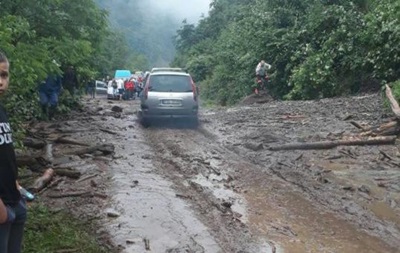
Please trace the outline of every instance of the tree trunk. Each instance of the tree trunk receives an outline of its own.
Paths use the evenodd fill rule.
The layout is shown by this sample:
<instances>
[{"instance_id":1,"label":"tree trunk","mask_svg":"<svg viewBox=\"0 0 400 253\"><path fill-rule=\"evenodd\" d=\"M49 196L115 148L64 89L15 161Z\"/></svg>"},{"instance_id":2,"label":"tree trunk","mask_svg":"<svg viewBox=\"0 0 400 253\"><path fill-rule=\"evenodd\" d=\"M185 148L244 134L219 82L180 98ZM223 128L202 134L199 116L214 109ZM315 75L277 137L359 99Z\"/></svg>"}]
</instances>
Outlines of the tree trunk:
<instances>
[{"instance_id":1,"label":"tree trunk","mask_svg":"<svg viewBox=\"0 0 400 253\"><path fill-rule=\"evenodd\" d=\"M372 137L367 139L351 140L324 141L320 142L304 143L295 143L287 144L280 146L271 147L268 149L274 151L283 150L294 150L301 149L299 150L316 149L330 149L339 146L343 146L366 145L375 145L394 144L397 136L388 136L386 137Z\"/></svg>"}]
</instances>

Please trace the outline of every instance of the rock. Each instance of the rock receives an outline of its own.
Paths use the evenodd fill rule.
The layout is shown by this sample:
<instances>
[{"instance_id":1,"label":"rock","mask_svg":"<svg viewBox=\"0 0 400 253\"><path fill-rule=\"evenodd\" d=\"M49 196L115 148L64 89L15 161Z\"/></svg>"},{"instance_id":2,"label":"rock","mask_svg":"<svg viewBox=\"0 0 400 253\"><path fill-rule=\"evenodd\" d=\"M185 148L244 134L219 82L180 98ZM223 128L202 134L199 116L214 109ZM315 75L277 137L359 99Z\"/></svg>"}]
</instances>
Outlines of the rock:
<instances>
[{"instance_id":1,"label":"rock","mask_svg":"<svg viewBox=\"0 0 400 253\"><path fill-rule=\"evenodd\" d=\"M106 210L106 213L108 217L115 218L119 217L121 214L115 210L110 208Z\"/></svg>"},{"instance_id":2,"label":"rock","mask_svg":"<svg viewBox=\"0 0 400 253\"><path fill-rule=\"evenodd\" d=\"M256 144L258 143L246 143L245 142L244 147L253 151L259 151L264 149L264 147L262 143Z\"/></svg>"},{"instance_id":3,"label":"rock","mask_svg":"<svg viewBox=\"0 0 400 253\"><path fill-rule=\"evenodd\" d=\"M114 112L122 112L123 110L124 109L118 106L114 106L110 109Z\"/></svg>"},{"instance_id":4,"label":"rock","mask_svg":"<svg viewBox=\"0 0 400 253\"><path fill-rule=\"evenodd\" d=\"M362 185L357 189L361 192L363 192L369 194L370 192L370 188L368 186Z\"/></svg>"},{"instance_id":5,"label":"rock","mask_svg":"<svg viewBox=\"0 0 400 253\"><path fill-rule=\"evenodd\" d=\"M127 239L126 242L128 244L136 244L141 242L143 240L139 238L136 239Z\"/></svg>"}]
</instances>

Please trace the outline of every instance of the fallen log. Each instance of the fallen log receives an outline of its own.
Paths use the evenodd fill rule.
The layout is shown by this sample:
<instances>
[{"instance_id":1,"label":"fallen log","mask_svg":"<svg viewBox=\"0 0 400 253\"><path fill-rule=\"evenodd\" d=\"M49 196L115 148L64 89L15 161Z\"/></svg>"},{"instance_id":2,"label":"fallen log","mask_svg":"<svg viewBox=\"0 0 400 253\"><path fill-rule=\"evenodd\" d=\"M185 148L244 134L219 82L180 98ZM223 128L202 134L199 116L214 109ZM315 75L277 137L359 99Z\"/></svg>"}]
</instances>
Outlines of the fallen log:
<instances>
[{"instance_id":1,"label":"fallen log","mask_svg":"<svg viewBox=\"0 0 400 253\"><path fill-rule=\"evenodd\" d=\"M115 148L113 144L101 144L99 145L91 146L89 147L71 151L64 153L66 155L80 155L93 153L97 151L101 151L102 153L106 155L114 153Z\"/></svg>"},{"instance_id":2,"label":"fallen log","mask_svg":"<svg viewBox=\"0 0 400 253\"><path fill-rule=\"evenodd\" d=\"M394 97L392 93L392 91L390 87L386 84L385 86L386 88L385 93L390 103L391 108L393 112L396 116L396 117L400 119L400 107L397 101Z\"/></svg>"},{"instance_id":3,"label":"fallen log","mask_svg":"<svg viewBox=\"0 0 400 253\"><path fill-rule=\"evenodd\" d=\"M28 147L36 149L41 149L45 147L46 143L46 141L40 139L32 138L28 137L23 140L23 145L26 147Z\"/></svg>"},{"instance_id":4,"label":"fallen log","mask_svg":"<svg viewBox=\"0 0 400 253\"><path fill-rule=\"evenodd\" d=\"M41 194L47 190L56 186L64 180L61 178L59 178L57 179L56 180L51 182L51 183L47 185L39 191L38 190L37 194Z\"/></svg>"},{"instance_id":5,"label":"fallen log","mask_svg":"<svg viewBox=\"0 0 400 253\"><path fill-rule=\"evenodd\" d=\"M93 175L89 175L76 181L77 182L82 182L92 178L98 176L98 174L91 174Z\"/></svg>"},{"instance_id":6,"label":"fallen log","mask_svg":"<svg viewBox=\"0 0 400 253\"><path fill-rule=\"evenodd\" d=\"M36 179L32 187L31 186L32 191L37 192L38 192L46 186L52 179L54 175L54 170L50 168L46 170L42 176Z\"/></svg>"},{"instance_id":7,"label":"fallen log","mask_svg":"<svg viewBox=\"0 0 400 253\"><path fill-rule=\"evenodd\" d=\"M400 132L400 107L397 101L393 96L391 88L387 85L385 87L385 93L388 100L390 104L392 112L394 113L395 117L388 122L385 123L378 126L373 127L369 128L364 128L363 132L360 134L363 136L383 136L398 135Z\"/></svg>"},{"instance_id":8,"label":"fallen log","mask_svg":"<svg viewBox=\"0 0 400 253\"><path fill-rule=\"evenodd\" d=\"M91 195L91 192L85 191L81 192L70 192L58 194L51 194L47 196L50 198L61 198L72 197L89 196Z\"/></svg>"},{"instance_id":9,"label":"fallen log","mask_svg":"<svg viewBox=\"0 0 400 253\"><path fill-rule=\"evenodd\" d=\"M48 197L51 198L59 198L76 197L96 197L104 199L106 199L108 196L105 194L87 191L82 191L78 192L69 192L58 194L49 194Z\"/></svg>"},{"instance_id":10,"label":"fallen log","mask_svg":"<svg viewBox=\"0 0 400 253\"><path fill-rule=\"evenodd\" d=\"M339 146L348 146L377 145L394 144L397 136L386 136L384 137L373 137L365 139L349 140L324 141L319 142L305 143L291 143L278 146L269 147L268 149L272 151L287 150L296 150L301 149L299 150L320 149L330 149Z\"/></svg>"},{"instance_id":11,"label":"fallen log","mask_svg":"<svg viewBox=\"0 0 400 253\"><path fill-rule=\"evenodd\" d=\"M55 140L56 143L65 144L69 144L83 146L90 146L89 144L81 142L71 139L64 137L60 137Z\"/></svg>"},{"instance_id":12,"label":"fallen log","mask_svg":"<svg viewBox=\"0 0 400 253\"><path fill-rule=\"evenodd\" d=\"M56 175L61 176L65 176L74 179L79 179L81 176L81 172L72 169L66 168L56 168L55 166L54 170Z\"/></svg>"},{"instance_id":13,"label":"fallen log","mask_svg":"<svg viewBox=\"0 0 400 253\"><path fill-rule=\"evenodd\" d=\"M107 129L103 128L99 128L99 130L104 132L107 133L114 135L117 135L118 133L114 131Z\"/></svg>"},{"instance_id":14,"label":"fallen log","mask_svg":"<svg viewBox=\"0 0 400 253\"><path fill-rule=\"evenodd\" d=\"M365 131L365 128L363 127L358 123L354 121L352 121L348 122L357 128L362 130Z\"/></svg>"},{"instance_id":15,"label":"fallen log","mask_svg":"<svg viewBox=\"0 0 400 253\"><path fill-rule=\"evenodd\" d=\"M31 167L36 166L45 166L51 163L49 162L51 161L47 161L44 157L40 155L36 155L28 154L17 153L16 156L17 165L20 167L27 166Z\"/></svg>"},{"instance_id":16,"label":"fallen log","mask_svg":"<svg viewBox=\"0 0 400 253\"><path fill-rule=\"evenodd\" d=\"M400 125L398 121L396 119L395 121L391 121L383 124L377 127L373 128L372 128L361 133L362 136L383 136L398 135L396 134L400 133Z\"/></svg>"}]
</instances>

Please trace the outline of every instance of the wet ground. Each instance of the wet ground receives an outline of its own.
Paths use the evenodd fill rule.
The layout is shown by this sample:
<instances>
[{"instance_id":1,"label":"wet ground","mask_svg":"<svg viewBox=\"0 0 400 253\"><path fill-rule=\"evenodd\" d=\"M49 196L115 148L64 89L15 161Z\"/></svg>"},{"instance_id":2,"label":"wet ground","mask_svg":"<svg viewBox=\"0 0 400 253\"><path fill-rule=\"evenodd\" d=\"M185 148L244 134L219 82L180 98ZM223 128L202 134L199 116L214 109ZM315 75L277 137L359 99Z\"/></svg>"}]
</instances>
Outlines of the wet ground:
<instances>
[{"instance_id":1,"label":"wet ground","mask_svg":"<svg viewBox=\"0 0 400 253\"><path fill-rule=\"evenodd\" d=\"M127 253L146 252L167 253L194 252L228 252L256 253L263 252L400 252L400 156L397 145L349 146L325 150L271 151L269 148L288 143L334 140L356 136L360 132L348 122L352 120L362 124L377 125L391 118L390 111L384 110L379 95L370 96L297 102L281 102L262 99L261 103L248 103L230 108L201 109L201 125L197 130L173 121L160 123L148 128L142 128L135 117L139 101L108 101L104 98L86 99L84 112L64 121L78 129L91 129L69 135L91 143L112 143L116 146L114 155L100 155L75 157L75 165L94 178L73 183L76 190L81 183L95 185L98 192L108 198L93 198L79 202L82 208L76 208L76 214L99 219L102 225L97 232L118 246L118 251ZM71 198L56 201L69 207L78 200ZM110 110L115 106L122 108L122 113Z\"/></svg>"}]
</instances>

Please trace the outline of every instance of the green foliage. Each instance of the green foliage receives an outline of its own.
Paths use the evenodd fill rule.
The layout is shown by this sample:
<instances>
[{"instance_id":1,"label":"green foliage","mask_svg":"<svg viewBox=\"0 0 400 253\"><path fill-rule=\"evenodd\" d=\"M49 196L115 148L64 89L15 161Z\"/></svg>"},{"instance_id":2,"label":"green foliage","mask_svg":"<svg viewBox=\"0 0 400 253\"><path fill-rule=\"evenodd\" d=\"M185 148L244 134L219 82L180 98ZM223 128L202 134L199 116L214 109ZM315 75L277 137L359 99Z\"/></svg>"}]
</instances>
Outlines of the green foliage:
<instances>
[{"instance_id":1,"label":"green foliage","mask_svg":"<svg viewBox=\"0 0 400 253\"><path fill-rule=\"evenodd\" d=\"M89 253L93 253L110 252L98 245L98 244L89 233L90 224L82 224L66 214L61 212L56 213L52 212L42 205L37 203L35 203L28 208L28 214L29 218L27 222L23 241L24 253L51 253L63 250L74 250L74 252Z\"/></svg>"},{"instance_id":2,"label":"green foliage","mask_svg":"<svg viewBox=\"0 0 400 253\"><path fill-rule=\"evenodd\" d=\"M98 7L94 0L40 0L36 1L20 0L1 0L0 17L0 49L5 52L10 62L10 85L7 97L2 100L8 109L14 113L10 114L17 142L23 135L20 125L24 121L40 117L37 86L49 74L57 74L62 75L67 66L75 66L78 81L81 87L85 85L84 80L91 78L102 78L108 75L112 75L115 69L132 67L136 62L141 67L147 64L142 58L133 56L122 36L108 25L108 16L106 12ZM58 113L67 113L72 108L77 106L77 97L61 96ZM53 63L54 59L61 67Z\"/></svg>"},{"instance_id":3,"label":"green foliage","mask_svg":"<svg viewBox=\"0 0 400 253\"><path fill-rule=\"evenodd\" d=\"M186 66L202 84L202 94L206 99L225 104L232 104L249 94L254 83L255 67L262 58L273 66L269 73L272 83L270 90L273 96L289 99L309 99L353 94L360 91L375 89L377 85L400 79L400 18L400 2L395 0L372 0L338 1L294 0L287 1L277 0L263 0L246 1L220 0L213 2L209 17L205 18L196 26L184 23L177 37L177 55L174 61L177 65Z\"/></svg>"}]
</instances>

